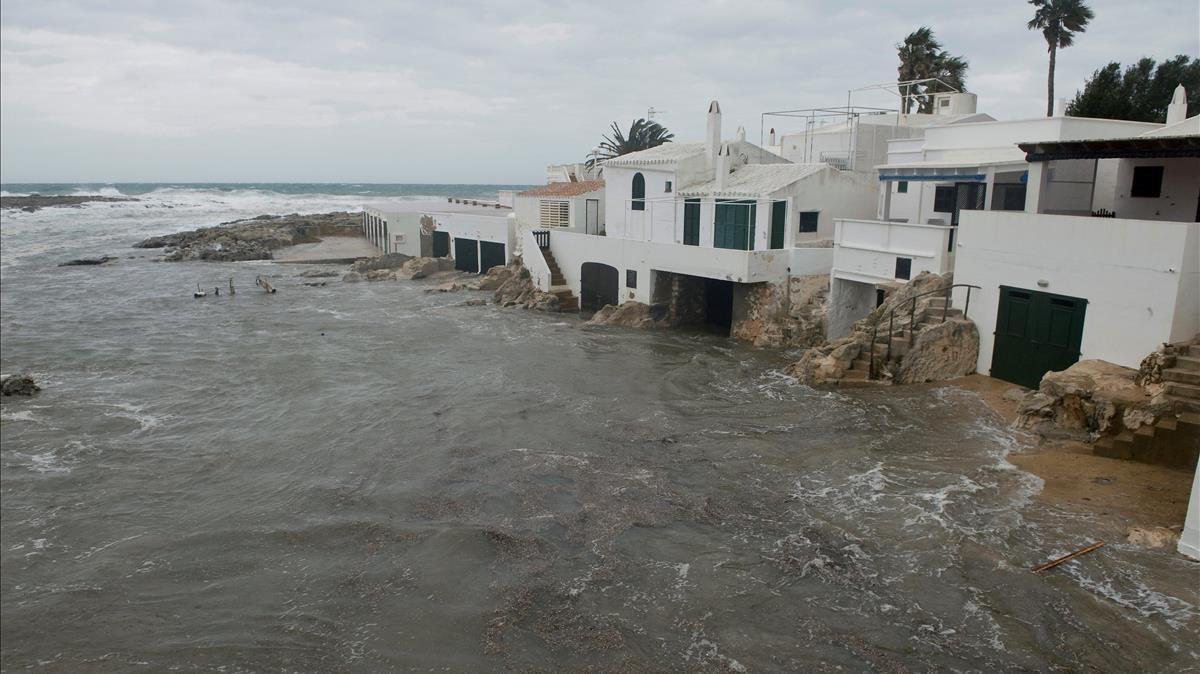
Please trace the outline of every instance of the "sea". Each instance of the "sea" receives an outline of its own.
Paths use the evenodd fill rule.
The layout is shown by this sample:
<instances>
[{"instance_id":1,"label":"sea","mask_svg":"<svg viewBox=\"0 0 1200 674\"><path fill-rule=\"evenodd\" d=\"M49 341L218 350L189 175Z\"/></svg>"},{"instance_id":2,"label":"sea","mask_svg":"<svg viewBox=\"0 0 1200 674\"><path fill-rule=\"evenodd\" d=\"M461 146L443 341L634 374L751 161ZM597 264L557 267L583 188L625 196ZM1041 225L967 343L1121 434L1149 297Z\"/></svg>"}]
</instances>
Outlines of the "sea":
<instances>
[{"instance_id":1,"label":"sea","mask_svg":"<svg viewBox=\"0 0 1200 674\"><path fill-rule=\"evenodd\" d=\"M165 263L160 251L131 248L139 239L258 215L355 210L368 203L431 210L448 197L493 198L502 186L329 184L3 184L3 194L94 194L136 197L135 201L3 212L0 218L0 365L4 372L30 372L44 389L36 397L0 403L0 669L60 672L456 671L1196 671L1200 666L1200 570L1180 556L1111 539L1104 548L1040 575L1029 567L1091 543L1105 530L1103 513L1053 506L1037 498L1043 483L1006 460L1029 443L972 393L946 385L826 390L805 387L783 373L798 354L755 349L709 332L587 329L578 317L463 304L487 294L429 292L428 282L356 283L298 276L305 267L267 262ZM62 261L104 255L119 259L106 267L58 267ZM194 286L224 286L231 278L237 293L193 299ZM253 287L260 274L279 289L271 296Z\"/></svg>"}]
</instances>

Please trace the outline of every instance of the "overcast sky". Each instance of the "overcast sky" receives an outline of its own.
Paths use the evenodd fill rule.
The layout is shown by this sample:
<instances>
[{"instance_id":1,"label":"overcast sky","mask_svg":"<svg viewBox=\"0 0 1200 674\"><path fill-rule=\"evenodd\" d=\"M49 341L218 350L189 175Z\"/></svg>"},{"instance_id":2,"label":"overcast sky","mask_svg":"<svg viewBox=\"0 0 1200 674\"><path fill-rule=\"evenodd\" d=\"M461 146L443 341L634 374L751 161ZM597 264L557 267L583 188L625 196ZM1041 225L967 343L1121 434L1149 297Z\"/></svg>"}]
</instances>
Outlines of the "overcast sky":
<instances>
[{"instance_id":1,"label":"overcast sky","mask_svg":"<svg viewBox=\"0 0 1200 674\"><path fill-rule=\"evenodd\" d=\"M970 60L967 87L979 95L979 110L1005 120L1044 114L1047 55L1042 37L1024 28L1032 9L1024 0L867 2L850 0L577 2L524 0L506 2L302 0L275 3L246 0L140 1L4 0L2 7L2 91L0 97L0 179L6 181L328 181L505 183L542 183L546 163L581 160L614 119L626 125L652 106L679 140L701 140L707 101L717 97L723 106L727 138L743 123L752 141L759 136L759 112L845 103L847 89L896 79L895 44L918 25L927 24L949 50ZM1059 53L1057 87L1070 97L1091 72L1111 60L1127 63L1145 55L1161 58L1200 52L1200 4L1195 0L1089 0L1097 17L1073 47ZM857 97L855 104L891 106L887 95Z\"/></svg>"}]
</instances>

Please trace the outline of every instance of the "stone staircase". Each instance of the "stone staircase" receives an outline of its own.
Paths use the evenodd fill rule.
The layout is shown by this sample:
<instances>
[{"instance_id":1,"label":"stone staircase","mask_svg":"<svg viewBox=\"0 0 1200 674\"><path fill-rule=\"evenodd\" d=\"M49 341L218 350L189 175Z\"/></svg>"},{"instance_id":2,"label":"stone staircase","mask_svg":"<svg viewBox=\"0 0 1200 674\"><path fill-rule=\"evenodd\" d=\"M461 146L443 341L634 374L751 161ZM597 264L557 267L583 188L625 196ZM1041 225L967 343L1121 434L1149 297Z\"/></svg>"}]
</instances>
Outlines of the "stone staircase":
<instances>
[{"instance_id":1,"label":"stone staircase","mask_svg":"<svg viewBox=\"0 0 1200 674\"><path fill-rule=\"evenodd\" d=\"M910 313L897 313L891 345L891 356L894 361L900 359L912 348L914 336L926 328L939 324L946 320L954 320L963 318L963 312L950 304L950 298L942 296L918 299L915 315L915 329L910 324ZM888 354L888 332L887 318L883 317L871 353L862 353L852 363L850 369L846 371L843 380L854 381L869 381L870 366L870 358L874 357L877 368L883 364Z\"/></svg>"},{"instance_id":2,"label":"stone staircase","mask_svg":"<svg viewBox=\"0 0 1200 674\"><path fill-rule=\"evenodd\" d=\"M550 293L558 297L560 310L564 312L578 312L580 307L578 299L567 285L560 268L549 248L539 248L545 262L550 272Z\"/></svg>"},{"instance_id":3,"label":"stone staircase","mask_svg":"<svg viewBox=\"0 0 1200 674\"><path fill-rule=\"evenodd\" d=\"M1134 431L1125 430L1115 436L1104 437L1097 441L1093 449L1094 454L1111 458L1126 459L1190 469L1195 467L1200 453L1200 345L1183 346L1175 357L1173 366L1161 370L1166 396L1172 404L1175 413L1167 415L1152 426L1143 426Z\"/></svg>"}]
</instances>

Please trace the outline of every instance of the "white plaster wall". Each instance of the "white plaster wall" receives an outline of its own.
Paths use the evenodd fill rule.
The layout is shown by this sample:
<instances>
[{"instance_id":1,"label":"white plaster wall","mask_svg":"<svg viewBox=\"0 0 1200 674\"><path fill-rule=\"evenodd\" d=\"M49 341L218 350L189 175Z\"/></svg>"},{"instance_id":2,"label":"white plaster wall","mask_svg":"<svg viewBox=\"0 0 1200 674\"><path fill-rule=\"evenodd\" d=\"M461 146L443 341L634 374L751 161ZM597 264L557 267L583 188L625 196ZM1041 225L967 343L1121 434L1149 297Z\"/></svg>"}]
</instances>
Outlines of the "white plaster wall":
<instances>
[{"instance_id":1,"label":"white plaster wall","mask_svg":"<svg viewBox=\"0 0 1200 674\"><path fill-rule=\"evenodd\" d=\"M1196 560L1200 560L1200 463L1198 463L1193 479L1188 506L1186 513L1184 529L1181 533L1177 549L1182 554Z\"/></svg>"},{"instance_id":2,"label":"white plaster wall","mask_svg":"<svg viewBox=\"0 0 1200 674\"><path fill-rule=\"evenodd\" d=\"M941 274L953 268L953 257L948 251L950 227L874 221L845 219L838 221L835 235L832 273L834 277L872 283L881 282L893 282L897 257L912 258L911 278L924 271Z\"/></svg>"},{"instance_id":3,"label":"white plaster wall","mask_svg":"<svg viewBox=\"0 0 1200 674\"><path fill-rule=\"evenodd\" d=\"M1115 212L1115 199L1117 188L1117 178L1120 160L1112 159L1098 160L1095 176L1095 184L1092 210L1098 210L1103 209Z\"/></svg>"},{"instance_id":4,"label":"white plaster wall","mask_svg":"<svg viewBox=\"0 0 1200 674\"><path fill-rule=\"evenodd\" d=\"M518 225L522 227L536 227L540 226L539 200L535 197L515 197L514 204L514 211Z\"/></svg>"},{"instance_id":5,"label":"white plaster wall","mask_svg":"<svg viewBox=\"0 0 1200 674\"><path fill-rule=\"evenodd\" d=\"M532 229L522 228L521 233L521 251L523 264L529 271L536 287L544 291L549 291L551 284L551 275L548 266L534 237Z\"/></svg>"},{"instance_id":6,"label":"white plaster wall","mask_svg":"<svg viewBox=\"0 0 1200 674\"><path fill-rule=\"evenodd\" d=\"M1021 142L1060 140L1079 140L1134 136L1162 127L1163 124L1073 117L1052 117L1021 120L962 123L926 129L924 146L927 157L934 159L933 152L946 149L1011 147Z\"/></svg>"},{"instance_id":7,"label":"white plaster wall","mask_svg":"<svg viewBox=\"0 0 1200 674\"><path fill-rule=\"evenodd\" d=\"M606 229L609 236L648 239L655 229L668 232L674 229L674 208L651 208L652 204L663 203L665 196L667 201L674 201L674 191L680 186L675 182L675 172L671 170L637 169L621 167L607 167L605 171L604 205ZM641 172L646 182L646 211L630 211L630 201L632 197L632 181L634 174ZM672 193L664 192L666 181L673 181Z\"/></svg>"},{"instance_id":8,"label":"white plaster wall","mask_svg":"<svg viewBox=\"0 0 1200 674\"><path fill-rule=\"evenodd\" d=\"M1183 222L1195 222L1200 194L1200 158L1179 158L1175 159L1153 159L1119 160L1117 171L1113 211L1121 218L1164 220ZM1134 166L1164 166L1162 190L1160 198L1134 198L1129 196Z\"/></svg>"},{"instance_id":9,"label":"white plaster wall","mask_svg":"<svg viewBox=\"0 0 1200 674\"><path fill-rule=\"evenodd\" d=\"M1179 292L1175 309L1175 319L1172 325L1170 341L1175 342L1187 340L1200 334L1200 224L1194 224L1188 228L1188 235L1184 245L1180 274Z\"/></svg>"},{"instance_id":10,"label":"white plaster wall","mask_svg":"<svg viewBox=\"0 0 1200 674\"><path fill-rule=\"evenodd\" d=\"M433 218L436 230L448 232L452 238L462 238L503 243L506 247L506 261L511 261L512 256L516 254L517 230L517 219L515 214L501 215L487 215L467 213L447 213L431 212L425 214Z\"/></svg>"},{"instance_id":11,"label":"white plaster wall","mask_svg":"<svg viewBox=\"0 0 1200 674\"><path fill-rule=\"evenodd\" d=\"M796 276L824 275L830 273L832 269L834 249L830 248L794 248L786 249L790 254L789 275Z\"/></svg>"},{"instance_id":12,"label":"white plaster wall","mask_svg":"<svg viewBox=\"0 0 1200 674\"><path fill-rule=\"evenodd\" d=\"M585 262L598 262L610 265L618 269L623 284L626 270L632 269L638 272L638 289L629 290L622 287L621 302L633 299L649 303L652 296L651 271L657 270L744 283L784 280L793 257L790 250L745 251L718 249L587 235L574 232L555 230L550 237L551 249L567 283L575 293L579 294L581 265ZM819 267L819 252L805 261Z\"/></svg>"},{"instance_id":13,"label":"white plaster wall","mask_svg":"<svg viewBox=\"0 0 1200 674\"><path fill-rule=\"evenodd\" d=\"M384 253L400 253L412 256L420 256L420 213L391 212L369 207L364 209L364 221L368 218L374 218L376 222L387 222L387 241L383 240L382 235L374 237L368 236L376 246ZM396 238L398 234L404 236L404 242L397 243ZM378 227L374 231L378 232Z\"/></svg>"},{"instance_id":14,"label":"white plaster wall","mask_svg":"<svg viewBox=\"0 0 1200 674\"><path fill-rule=\"evenodd\" d=\"M875 215L879 181L872 175L830 169L808 177L788 189L776 193L775 198L793 197L788 217L788 234L785 238L785 247L795 243L834 238L835 219L866 219ZM799 233L799 212L818 211L818 231L814 233Z\"/></svg>"},{"instance_id":15,"label":"white plaster wall","mask_svg":"<svg viewBox=\"0 0 1200 674\"><path fill-rule=\"evenodd\" d=\"M855 322L870 313L875 307L876 294L874 285L869 283L837 278L832 278L831 283L830 303L827 318L827 339L834 340L847 335Z\"/></svg>"},{"instance_id":16,"label":"white plaster wall","mask_svg":"<svg viewBox=\"0 0 1200 674\"><path fill-rule=\"evenodd\" d=\"M1096 358L1133 368L1161 343L1172 340L1177 329L1185 329L1200 322L1200 307L1178 308L1182 284L1196 282L1196 255L1185 252L1189 243L1197 241L1197 224L1000 212L972 211L963 213L959 229L955 282L981 286L982 290L971 292L970 317L977 323L981 337L978 371L989 373L993 350L1000 285L1088 299L1081 347L1082 359ZM962 307L965 297L960 289L955 296L955 306Z\"/></svg>"}]
</instances>

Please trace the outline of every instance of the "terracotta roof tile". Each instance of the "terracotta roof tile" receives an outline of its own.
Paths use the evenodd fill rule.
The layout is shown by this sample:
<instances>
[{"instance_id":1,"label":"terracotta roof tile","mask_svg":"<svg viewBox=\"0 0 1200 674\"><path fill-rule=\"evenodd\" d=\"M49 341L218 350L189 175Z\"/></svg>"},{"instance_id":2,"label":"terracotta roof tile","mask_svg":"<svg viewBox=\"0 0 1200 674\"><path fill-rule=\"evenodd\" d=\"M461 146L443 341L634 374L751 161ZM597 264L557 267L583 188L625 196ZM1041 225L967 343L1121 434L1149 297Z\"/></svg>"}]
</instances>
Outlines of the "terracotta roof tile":
<instances>
[{"instance_id":1,"label":"terracotta roof tile","mask_svg":"<svg viewBox=\"0 0 1200 674\"><path fill-rule=\"evenodd\" d=\"M605 184L603 180L591 180L589 181L567 182L557 182L520 192L516 196L525 197L569 197L578 196L603 189Z\"/></svg>"}]
</instances>

